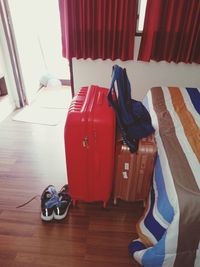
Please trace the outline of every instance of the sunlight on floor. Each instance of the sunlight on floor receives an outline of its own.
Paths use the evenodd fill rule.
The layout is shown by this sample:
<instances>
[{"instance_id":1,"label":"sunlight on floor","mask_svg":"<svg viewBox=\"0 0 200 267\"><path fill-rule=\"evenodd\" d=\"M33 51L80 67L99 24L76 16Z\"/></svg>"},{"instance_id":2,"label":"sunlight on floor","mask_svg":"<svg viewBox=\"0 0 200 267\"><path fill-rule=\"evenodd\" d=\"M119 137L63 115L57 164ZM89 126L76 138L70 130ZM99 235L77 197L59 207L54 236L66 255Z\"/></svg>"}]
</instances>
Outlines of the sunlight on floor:
<instances>
[{"instance_id":1,"label":"sunlight on floor","mask_svg":"<svg viewBox=\"0 0 200 267\"><path fill-rule=\"evenodd\" d=\"M72 98L71 93L71 88L68 86L63 86L59 87L44 87L39 91L38 95L31 105L42 107L53 108L68 108Z\"/></svg>"},{"instance_id":2,"label":"sunlight on floor","mask_svg":"<svg viewBox=\"0 0 200 267\"><path fill-rule=\"evenodd\" d=\"M0 122L4 120L13 110L14 109L10 99L9 100L9 96L7 95L5 96L1 96L0 99Z\"/></svg>"},{"instance_id":3,"label":"sunlight on floor","mask_svg":"<svg viewBox=\"0 0 200 267\"><path fill-rule=\"evenodd\" d=\"M18 112L13 118L13 120L21 121L25 122L43 124L54 126L58 124L66 118L68 108L71 102L72 97L71 96L71 92L70 87L66 86L59 87L45 87L41 89L36 98L30 105L25 107Z\"/></svg>"}]
</instances>

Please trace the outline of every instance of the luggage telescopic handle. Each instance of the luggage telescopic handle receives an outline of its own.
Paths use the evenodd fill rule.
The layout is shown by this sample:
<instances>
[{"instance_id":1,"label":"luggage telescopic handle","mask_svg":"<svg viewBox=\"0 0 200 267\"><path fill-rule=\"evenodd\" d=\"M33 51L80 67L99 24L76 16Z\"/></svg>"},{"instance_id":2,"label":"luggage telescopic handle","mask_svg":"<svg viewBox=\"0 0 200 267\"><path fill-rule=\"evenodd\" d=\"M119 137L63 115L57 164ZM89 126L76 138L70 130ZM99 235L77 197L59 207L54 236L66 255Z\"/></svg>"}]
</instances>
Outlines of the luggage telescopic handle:
<instances>
[{"instance_id":1,"label":"luggage telescopic handle","mask_svg":"<svg viewBox=\"0 0 200 267\"><path fill-rule=\"evenodd\" d=\"M104 93L100 91L98 92L97 103L98 105L102 105L103 103Z\"/></svg>"}]
</instances>

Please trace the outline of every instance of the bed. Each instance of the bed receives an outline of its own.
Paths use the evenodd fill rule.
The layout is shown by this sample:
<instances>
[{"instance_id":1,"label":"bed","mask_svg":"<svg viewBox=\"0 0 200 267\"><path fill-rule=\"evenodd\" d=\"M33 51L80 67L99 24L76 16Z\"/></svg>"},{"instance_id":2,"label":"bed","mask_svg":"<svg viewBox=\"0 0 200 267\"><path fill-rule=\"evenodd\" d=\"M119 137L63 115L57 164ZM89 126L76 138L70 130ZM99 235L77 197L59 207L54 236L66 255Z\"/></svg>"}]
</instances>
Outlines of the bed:
<instances>
[{"instance_id":1,"label":"bed","mask_svg":"<svg viewBox=\"0 0 200 267\"><path fill-rule=\"evenodd\" d=\"M148 267L159 267L163 266L172 267L200 267L200 89L196 88L160 87L154 87L149 91L144 99L144 103L151 115L153 124L156 130L155 135L158 150L158 154L155 166L152 189L148 199L144 214L137 224L138 239L134 240L129 245L129 251L134 258L143 266Z\"/></svg>"}]
</instances>

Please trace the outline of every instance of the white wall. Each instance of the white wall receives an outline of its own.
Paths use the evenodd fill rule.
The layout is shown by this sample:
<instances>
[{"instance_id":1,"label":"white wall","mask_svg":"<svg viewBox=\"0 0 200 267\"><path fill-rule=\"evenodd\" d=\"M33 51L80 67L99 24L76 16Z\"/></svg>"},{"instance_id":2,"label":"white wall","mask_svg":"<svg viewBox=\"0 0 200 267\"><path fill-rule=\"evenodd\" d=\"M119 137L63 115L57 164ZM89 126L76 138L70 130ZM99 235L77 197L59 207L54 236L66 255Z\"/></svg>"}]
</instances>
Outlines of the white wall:
<instances>
[{"instance_id":1,"label":"white wall","mask_svg":"<svg viewBox=\"0 0 200 267\"><path fill-rule=\"evenodd\" d=\"M48 73L50 73L56 77L54 78L61 79L70 79L70 75L68 63L68 60L62 57L61 29L60 24L60 18L58 0L33 0L34 4L37 8L37 26L40 43Z\"/></svg>"},{"instance_id":2,"label":"white wall","mask_svg":"<svg viewBox=\"0 0 200 267\"><path fill-rule=\"evenodd\" d=\"M137 57L139 48L140 41L140 37L136 37L135 42L135 49L134 53L135 61L128 61L124 62L119 60L114 61L108 60L97 60L93 61L89 59L87 60L81 60L73 59L73 65L74 83L75 91L79 90L80 86L87 86L93 84L106 87L110 87L112 67L115 63L126 68L129 79L131 83L132 91L132 96L136 99L141 100L149 89L154 86L187 86L200 87L200 65L196 64L187 64L181 63L177 64L173 63L159 62L159 63L151 61L150 63L148 62L136 61Z\"/></svg>"}]
</instances>

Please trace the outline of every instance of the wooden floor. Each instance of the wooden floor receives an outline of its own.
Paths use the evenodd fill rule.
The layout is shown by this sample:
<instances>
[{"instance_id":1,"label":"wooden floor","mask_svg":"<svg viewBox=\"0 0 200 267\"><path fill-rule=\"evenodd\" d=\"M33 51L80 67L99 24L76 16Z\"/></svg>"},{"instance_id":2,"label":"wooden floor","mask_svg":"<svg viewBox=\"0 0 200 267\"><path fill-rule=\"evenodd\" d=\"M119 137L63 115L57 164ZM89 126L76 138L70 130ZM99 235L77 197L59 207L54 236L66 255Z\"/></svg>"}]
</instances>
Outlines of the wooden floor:
<instances>
[{"instance_id":1,"label":"wooden floor","mask_svg":"<svg viewBox=\"0 0 200 267\"><path fill-rule=\"evenodd\" d=\"M63 123L57 126L47 126L13 121L10 117L0 123L0 267L37 267L51 266L84 267L116 267L139 266L128 254L127 246L131 240L137 237L135 229L135 225L143 211L141 203L129 203L119 202L117 206L113 206L111 202L107 209L103 209L101 203L96 203L88 204L79 202L76 207L71 208L67 217L61 222L54 221L47 223L42 222L40 218L40 196L27 205L17 209L16 206L20 205L36 195L41 195L44 188L50 184L54 184L58 190L67 182L65 166L64 144L63 137Z\"/></svg>"}]
</instances>

